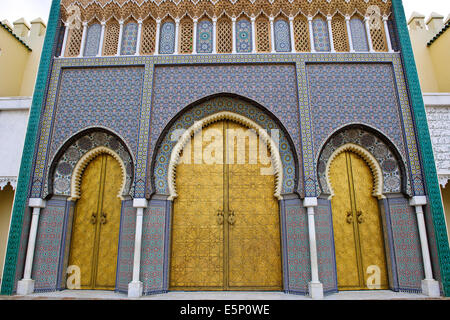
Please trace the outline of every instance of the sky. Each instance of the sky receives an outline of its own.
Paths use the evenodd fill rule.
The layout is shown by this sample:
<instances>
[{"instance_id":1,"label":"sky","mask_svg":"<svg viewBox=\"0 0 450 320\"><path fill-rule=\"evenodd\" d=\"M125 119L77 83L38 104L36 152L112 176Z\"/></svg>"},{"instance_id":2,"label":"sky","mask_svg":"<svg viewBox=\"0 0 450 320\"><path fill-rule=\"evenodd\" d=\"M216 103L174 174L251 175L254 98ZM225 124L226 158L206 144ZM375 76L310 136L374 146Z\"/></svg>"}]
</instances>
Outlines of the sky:
<instances>
[{"instance_id":1,"label":"sky","mask_svg":"<svg viewBox=\"0 0 450 320\"><path fill-rule=\"evenodd\" d=\"M40 16L47 23L50 8L52 0L0 0L0 20L6 19L12 22L22 17L24 17L28 22ZM430 13L434 11L443 15L446 17L450 12L450 0L403 0L407 19L408 19L413 11L416 11L423 14L428 17Z\"/></svg>"}]
</instances>

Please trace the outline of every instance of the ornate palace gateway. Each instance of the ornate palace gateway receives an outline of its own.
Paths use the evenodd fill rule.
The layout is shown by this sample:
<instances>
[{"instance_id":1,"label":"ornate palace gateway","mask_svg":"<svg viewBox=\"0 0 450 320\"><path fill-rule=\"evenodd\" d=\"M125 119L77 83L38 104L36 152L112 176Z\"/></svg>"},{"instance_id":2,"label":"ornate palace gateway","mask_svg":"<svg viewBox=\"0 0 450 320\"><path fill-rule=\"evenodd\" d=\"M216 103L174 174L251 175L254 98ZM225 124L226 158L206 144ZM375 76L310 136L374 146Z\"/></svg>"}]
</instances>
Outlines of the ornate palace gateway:
<instances>
[{"instance_id":1,"label":"ornate palace gateway","mask_svg":"<svg viewBox=\"0 0 450 320\"><path fill-rule=\"evenodd\" d=\"M31 112L11 226L2 290L2 294L21 294L68 289L93 289L126 292L132 297L178 290L190 291L201 290L281 291L318 297L341 290L389 290L425 293L431 296L450 295L450 252L428 129L401 1L393 0L54 0Z\"/></svg>"}]
</instances>

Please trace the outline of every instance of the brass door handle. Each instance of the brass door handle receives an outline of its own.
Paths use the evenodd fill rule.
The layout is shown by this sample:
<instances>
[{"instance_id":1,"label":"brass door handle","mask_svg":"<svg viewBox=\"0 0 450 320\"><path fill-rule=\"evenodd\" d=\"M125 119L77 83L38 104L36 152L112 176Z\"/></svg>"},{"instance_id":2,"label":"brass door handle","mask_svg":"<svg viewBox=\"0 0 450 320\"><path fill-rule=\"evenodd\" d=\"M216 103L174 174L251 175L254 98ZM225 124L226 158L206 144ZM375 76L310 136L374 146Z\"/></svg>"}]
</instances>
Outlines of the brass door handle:
<instances>
[{"instance_id":1,"label":"brass door handle","mask_svg":"<svg viewBox=\"0 0 450 320\"><path fill-rule=\"evenodd\" d=\"M217 223L220 225L222 225L224 221L224 212L219 210L217 212Z\"/></svg>"},{"instance_id":2,"label":"brass door handle","mask_svg":"<svg viewBox=\"0 0 450 320\"><path fill-rule=\"evenodd\" d=\"M364 219L362 215L363 215L363 212L359 210L358 212L357 210L357 220L359 224L362 224L364 221Z\"/></svg>"},{"instance_id":3,"label":"brass door handle","mask_svg":"<svg viewBox=\"0 0 450 320\"><path fill-rule=\"evenodd\" d=\"M351 224L353 221L353 215L352 211L348 211L350 212L347 212L346 220L348 224Z\"/></svg>"},{"instance_id":4,"label":"brass door handle","mask_svg":"<svg viewBox=\"0 0 450 320\"><path fill-rule=\"evenodd\" d=\"M236 221L234 211L229 211L228 218L228 222L230 225L234 225L235 221Z\"/></svg>"},{"instance_id":5,"label":"brass door handle","mask_svg":"<svg viewBox=\"0 0 450 320\"><path fill-rule=\"evenodd\" d=\"M107 215L104 213L102 213L101 217L101 221L100 221L103 225L107 223Z\"/></svg>"},{"instance_id":6,"label":"brass door handle","mask_svg":"<svg viewBox=\"0 0 450 320\"><path fill-rule=\"evenodd\" d=\"M97 217L96 213L92 213L91 218L90 220L91 224L95 225L97 221Z\"/></svg>"}]
</instances>

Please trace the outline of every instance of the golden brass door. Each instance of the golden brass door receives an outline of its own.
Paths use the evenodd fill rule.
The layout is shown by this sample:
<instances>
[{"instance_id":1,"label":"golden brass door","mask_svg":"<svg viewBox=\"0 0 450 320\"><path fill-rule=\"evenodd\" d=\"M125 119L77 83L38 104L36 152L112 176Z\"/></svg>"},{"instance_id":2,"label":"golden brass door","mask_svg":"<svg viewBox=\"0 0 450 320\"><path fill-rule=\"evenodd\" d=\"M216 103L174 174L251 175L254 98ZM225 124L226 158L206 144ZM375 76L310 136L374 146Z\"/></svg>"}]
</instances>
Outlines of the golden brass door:
<instances>
[{"instance_id":1,"label":"golden brass door","mask_svg":"<svg viewBox=\"0 0 450 320\"><path fill-rule=\"evenodd\" d=\"M91 289L114 290L115 286L119 236L121 200L118 196L122 182L122 173L119 163L110 155L102 154L90 162L83 173L80 188L81 196L75 207L72 234L69 264L79 266L81 274L81 289Z\"/></svg>"},{"instance_id":2,"label":"golden brass door","mask_svg":"<svg viewBox=\"0 0 450 320\"><path fill-rule=\"evenodd\" d=\"M380 213L377 199L372 196L374 179L369 167L361 157L352 152L343 152L333 160L330 170L330 180L335 194L331 201L332 205L338 286L339 290L388 289L388 279ZM367 285L369 279L369 286Z\"/></svg>"},{"instance_id":3,"label":"golden brass door","mask_svg":"<svg viewBox=\"0 0 450 320\"><path fill-rule=\"evenodd\" d=\"M177 166L176 183L178 196L175 200L173 210L170 288L174 290L281 290L282 284L280 230L278 202L274 195L275 178L273 174L261 174L261 170L270 166L270 162L262 162L260 157L254 158L251 151L257 151L259 142L256 134L233 122L222 121L213 124L202 130L203 147L200 151L194 147L195 139L183 150L182 158L191 160L191 164L182 163ZM204 158L200 163L195 164L196 152L206 151L207 155L213 145L216 152L212 152L215 162ZM236 134L248 135L242 145L237 142ZM269 155L266 145L262 144L265 153Z\"/></svg>"}]
</instances>

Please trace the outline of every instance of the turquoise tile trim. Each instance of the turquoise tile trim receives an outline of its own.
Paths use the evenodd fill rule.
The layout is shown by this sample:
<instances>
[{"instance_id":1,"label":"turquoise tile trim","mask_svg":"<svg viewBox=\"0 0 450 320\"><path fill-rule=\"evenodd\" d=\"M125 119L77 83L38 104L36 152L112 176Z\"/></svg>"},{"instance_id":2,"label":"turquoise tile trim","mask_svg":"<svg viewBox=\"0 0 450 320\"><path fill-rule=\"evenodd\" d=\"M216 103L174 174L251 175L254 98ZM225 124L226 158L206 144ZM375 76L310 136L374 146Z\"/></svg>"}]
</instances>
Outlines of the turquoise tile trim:
<instances>
[{"instance_id":1,"label":"turquoise tile trim","mask_svg":"<svg viewBox=\"0 0 450 320\"><path fill-rule=\"evenodd\" d=\"M423 168L426 186L432 217L436 240L437 250L441 275L442 286L445 296L450 296L450 251L443 209L432 147L421 89L414 58L406 22L404 10L401 0L392 0L392 4L394 16L397 26L404 65L407 83L409 87L410 97L414 115L420 149L423 161Z\"/></svg>"},{"instance_id":2,"label":"turquoise tile trim","mask_svg":"<svg viewBox=\"0 0 450 320\"><path fill-rule=\"evenodd\" d=\"M38 72L37 78L29 119L20 169L12 216L11 224L2 282L1 295L11 295L13 291L16 274L16 266L19 249L22 230L22 224L26 206L27 196L32 168L32 163L38 132L40 118L47 82L48 76L51 66L54 44L59 20L60 6L60 0L53 0L50 12L49 20Z\"/></svg>"}]
</instances>

